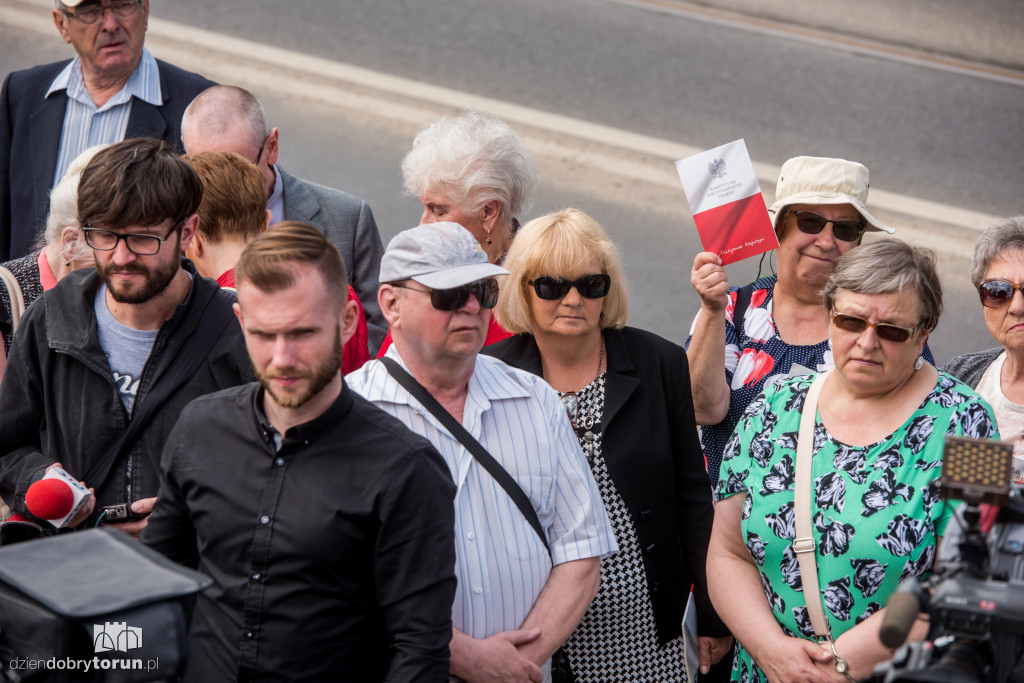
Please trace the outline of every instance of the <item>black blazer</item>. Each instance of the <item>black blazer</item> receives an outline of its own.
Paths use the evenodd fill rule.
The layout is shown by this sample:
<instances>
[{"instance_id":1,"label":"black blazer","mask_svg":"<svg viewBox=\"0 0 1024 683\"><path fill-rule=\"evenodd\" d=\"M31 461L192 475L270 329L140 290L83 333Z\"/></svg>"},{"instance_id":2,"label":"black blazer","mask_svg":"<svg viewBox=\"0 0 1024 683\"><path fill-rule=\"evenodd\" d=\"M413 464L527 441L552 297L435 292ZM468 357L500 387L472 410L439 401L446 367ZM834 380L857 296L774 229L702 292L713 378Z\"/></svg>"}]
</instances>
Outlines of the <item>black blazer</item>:
<instances>
[{"instance_id":1,"label":"black blazer","mask_svg":"<svg viewBox=\"0 0 1024 683\"><path fill-rule=\"evenodd\" d=\"M698 612L698 632L705 636L727 636L728 630L713 610L707 591L706 558L713 518L711 490L697 433L685 351L679 346L649 332L630 328L604 330L607 359L606 392L602 430L602 452L614 484L629 509L639 540L660 640L663 644L681 634L681 624L691 583ZM541 357L532 335L520 334L484 348L482 353L495 356L514 366L542 376Z\"/></svg>"},{"instance_id":2,"label":"black blazer","mask_svg":"<svg viewBox=\"0 0 1024 683\"><path fill-rule=\"evenodd\" d=\"M44 226L49 209L49 193L53 182L67 101L66 93L61 91L45 97L51 83L70 60L66 60L11 73L7 76L0 94L0 262L18 258L32 251ZM181 152L180 125L183 112L196 95L216 83L157 59L163 105L158 107L133 98L125 138L148 137L167 141Z\"/></svg>"}]
</instances>

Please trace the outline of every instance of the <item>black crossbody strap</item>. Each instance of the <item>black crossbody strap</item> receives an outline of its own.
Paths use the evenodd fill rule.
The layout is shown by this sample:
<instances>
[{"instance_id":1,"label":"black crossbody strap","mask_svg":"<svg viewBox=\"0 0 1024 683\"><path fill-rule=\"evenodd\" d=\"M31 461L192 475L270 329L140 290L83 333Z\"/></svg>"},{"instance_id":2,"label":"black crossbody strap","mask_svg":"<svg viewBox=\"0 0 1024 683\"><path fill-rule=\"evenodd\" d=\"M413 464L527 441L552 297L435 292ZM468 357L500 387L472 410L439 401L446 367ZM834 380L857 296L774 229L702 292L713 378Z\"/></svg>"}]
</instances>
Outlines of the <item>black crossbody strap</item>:
<instances>
[{"instance_id":1,"label":"black crossbody strap","mask_svg":"<svg viewBox=\"0 0 1024 683\"><path fill-rule=\"evenodd\" d=\"M81 480L90 486L98 487L107 477L119 455L131 445L139 432L170 395L191 378L202 364L227 325L233 318L232 305L235 300L232 295L219 289L206 306L195 330L182 346L166 371L156 382L141 402L135 406L131 420L119 439L101 458L94 461Z\"/></svg>"},{"instance_id":2,"label":"black crossbody strap","mask_svg":"<svg viewBox=\"0 0 1024 683\"><path fill-rule=\"evenodd\" d=\"M398 363L390 358L384 357L379 359L384 365L390 375L437 418L442 424L476 459L508 494L542 541L550 556L551 550L535 509L527 496L511 476L494 458L429 392Z\"/></svg>"},{"instance_id":3,"label":"black crossbody strap","mask_svg":"<svg viewBox=\"0 0 1024 683\"><path fill-rule=\"evenodd\" d=\"M745 314L751 302L754 282L739 288L737 292L737 299L734 306L733 321L738 340L741 339Z\"/></svg>"}]
</instances>

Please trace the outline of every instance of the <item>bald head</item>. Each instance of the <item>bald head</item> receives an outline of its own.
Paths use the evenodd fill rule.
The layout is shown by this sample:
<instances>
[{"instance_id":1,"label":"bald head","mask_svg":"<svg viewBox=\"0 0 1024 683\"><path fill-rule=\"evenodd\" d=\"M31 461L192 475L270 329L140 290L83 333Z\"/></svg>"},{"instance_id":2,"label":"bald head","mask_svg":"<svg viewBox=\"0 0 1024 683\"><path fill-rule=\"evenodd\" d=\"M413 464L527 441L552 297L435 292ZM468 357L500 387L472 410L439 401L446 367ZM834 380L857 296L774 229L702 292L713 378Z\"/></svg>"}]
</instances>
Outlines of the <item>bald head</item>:
<instances>
[{"instance_id":1,"label":"bald head","mask_svg":"<svg viewBox=\"0 0 1024 683\"><path fill-rule=\"evenodd\" d=\"M278 138L277 129L271 129L262 105L249 91L233 86L212 86L198 95L184 112L181 127L181 136L186 152L191 155L209 152L232 152L257 165L264 178L264 190L269 197L273 189L275 174L271 167L277 162Z\"/></svg>"}]
</instances>

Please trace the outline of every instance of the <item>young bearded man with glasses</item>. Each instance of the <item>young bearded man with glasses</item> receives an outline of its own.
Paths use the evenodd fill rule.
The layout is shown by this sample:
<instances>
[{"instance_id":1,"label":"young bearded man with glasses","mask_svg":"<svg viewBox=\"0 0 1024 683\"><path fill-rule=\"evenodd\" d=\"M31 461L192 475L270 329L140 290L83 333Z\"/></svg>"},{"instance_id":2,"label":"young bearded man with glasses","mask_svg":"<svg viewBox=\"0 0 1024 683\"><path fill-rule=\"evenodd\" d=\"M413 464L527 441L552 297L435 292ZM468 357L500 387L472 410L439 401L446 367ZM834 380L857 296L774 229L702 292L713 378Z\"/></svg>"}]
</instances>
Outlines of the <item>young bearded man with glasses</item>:
<instances>
[{"instance_id":1,"label":"young bearded man with glasses","mask_svg":"<svg viewBox=\"0 0 1024 683\"><path fill-rule=\"evenodd\" d=\"M186 107L199 92L214 84L209 80L158 60L143 46L149 17L149 0L54 0L53 21L63 40L74 47L76 58L12 73L6 79L0 99L0 262L28 254L47 215L49 189L62 178L69 163L86 147L138 137L154 137L180 148L180 118Z\"/></svg>"},{"instance_id":2,"label":"young bearded man with glasses","mask_svg":"<svg viewBox=\"0 0 1024 683\"><path fill-rule=\"evenodd\" d=\"M231 323L230 298L214 281L200 277L181 255L192 241L199 220L195 212L203 191L198 175L165 143L146 138L120 142L98 153L83 171L79 187L78 210L86 242L94 250L96 269L81 269L64 278L25 314L14 340L0 392L0 496L25 515L25 491L56 463L95 491L94 504L87 505L67 526L102 521L135 535L144 527L157 493L159 455L184 404L201 395L242 383L252 376L239 327ZM149 415L129 442L115 448L133 420ZM191 355L196 357L191 370L181 371L182 359ZM111 452L115 455L94 479L90 476ZM191 338L201 333L209 340L201 346L190 345Z\"/></svg>"}]
</instances>

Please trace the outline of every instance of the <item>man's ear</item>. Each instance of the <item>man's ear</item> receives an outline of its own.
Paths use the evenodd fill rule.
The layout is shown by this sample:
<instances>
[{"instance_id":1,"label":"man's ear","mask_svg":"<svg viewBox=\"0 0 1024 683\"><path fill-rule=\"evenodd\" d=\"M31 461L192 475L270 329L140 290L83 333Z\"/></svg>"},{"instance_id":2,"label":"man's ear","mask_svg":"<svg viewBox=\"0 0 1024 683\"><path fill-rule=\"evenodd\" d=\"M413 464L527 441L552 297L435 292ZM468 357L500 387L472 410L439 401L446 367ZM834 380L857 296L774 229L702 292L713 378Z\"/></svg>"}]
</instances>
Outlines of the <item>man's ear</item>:
<instances>
[{"instance_id":1,"label":"man's ear","mask_svg":"<svg viewBox=\"0 0 1024 683\"><path fill-rule=\"evenodd\" d=\"M71 37L67 27L68 18L59 9L54 9L52 13L55 25L58 31L66 43L71 44Z\"/></svg>"},{"instance_id":2,"label":"man's ear","mask_svg":"<svg viewBox=\"0 0 1024 683\"><path fill-rule=\"evenodd\" d=\"M265 220L263 228L264 233L270 227L273 215L272 211L268 208L265 212Z\"/></svg>"},{"instance_id":3,"label":"man's ear","mask_svg":"<svg viewBox=\"0 0 1024 683\"><path fill-rule=\"evenodd\" d=\"M394 328L399 321L400 297L397 289L389 284L385 283L380 285L378 292L378 302L383 315L389 326Z\"/></svg>"},{"instance_id":4,"label":"man's ear","mask_svg":"<svg viewBox=\"0 0 1024 683\"><path fill-rule=\"evenodd\" d=\"M264 158L266 159L268 166L272 166L277 163L279 152L279 133L277 127L273 128L268 136L264 145Z\"/></svg>"},{"instance_id":5,"label":"man's ear","mask_svg":"<svg viewBox=\"0 0 1024 683\"><path fill-rule=\"evenodd\" d=\"M348 342L356 332L359 319L359 304L354 299L349 299L342 308L339 317L341 328L342 343L344 344Z\"/></svg>"},{"instance_id":6,"label":"man's ear","mask_svg":"<svg viewBox=\"0 0 1024 683\"><path fill-rule=\"evenodd\" d=\"M244 323L241 306L237 301L231 305L236 318L244 331Z\"/></svg>"},{"instance_id":7,"label":"man's ear","mask_svg":"<svg viewBox=\"0 0 1024 683\"><path fill-rule=\"evenodd\" d=\"M191 214L183 223L181 233L181 249L183 253L190 247L198 231L199 218L198 214Z\"/></svg>"}]
</instances>

